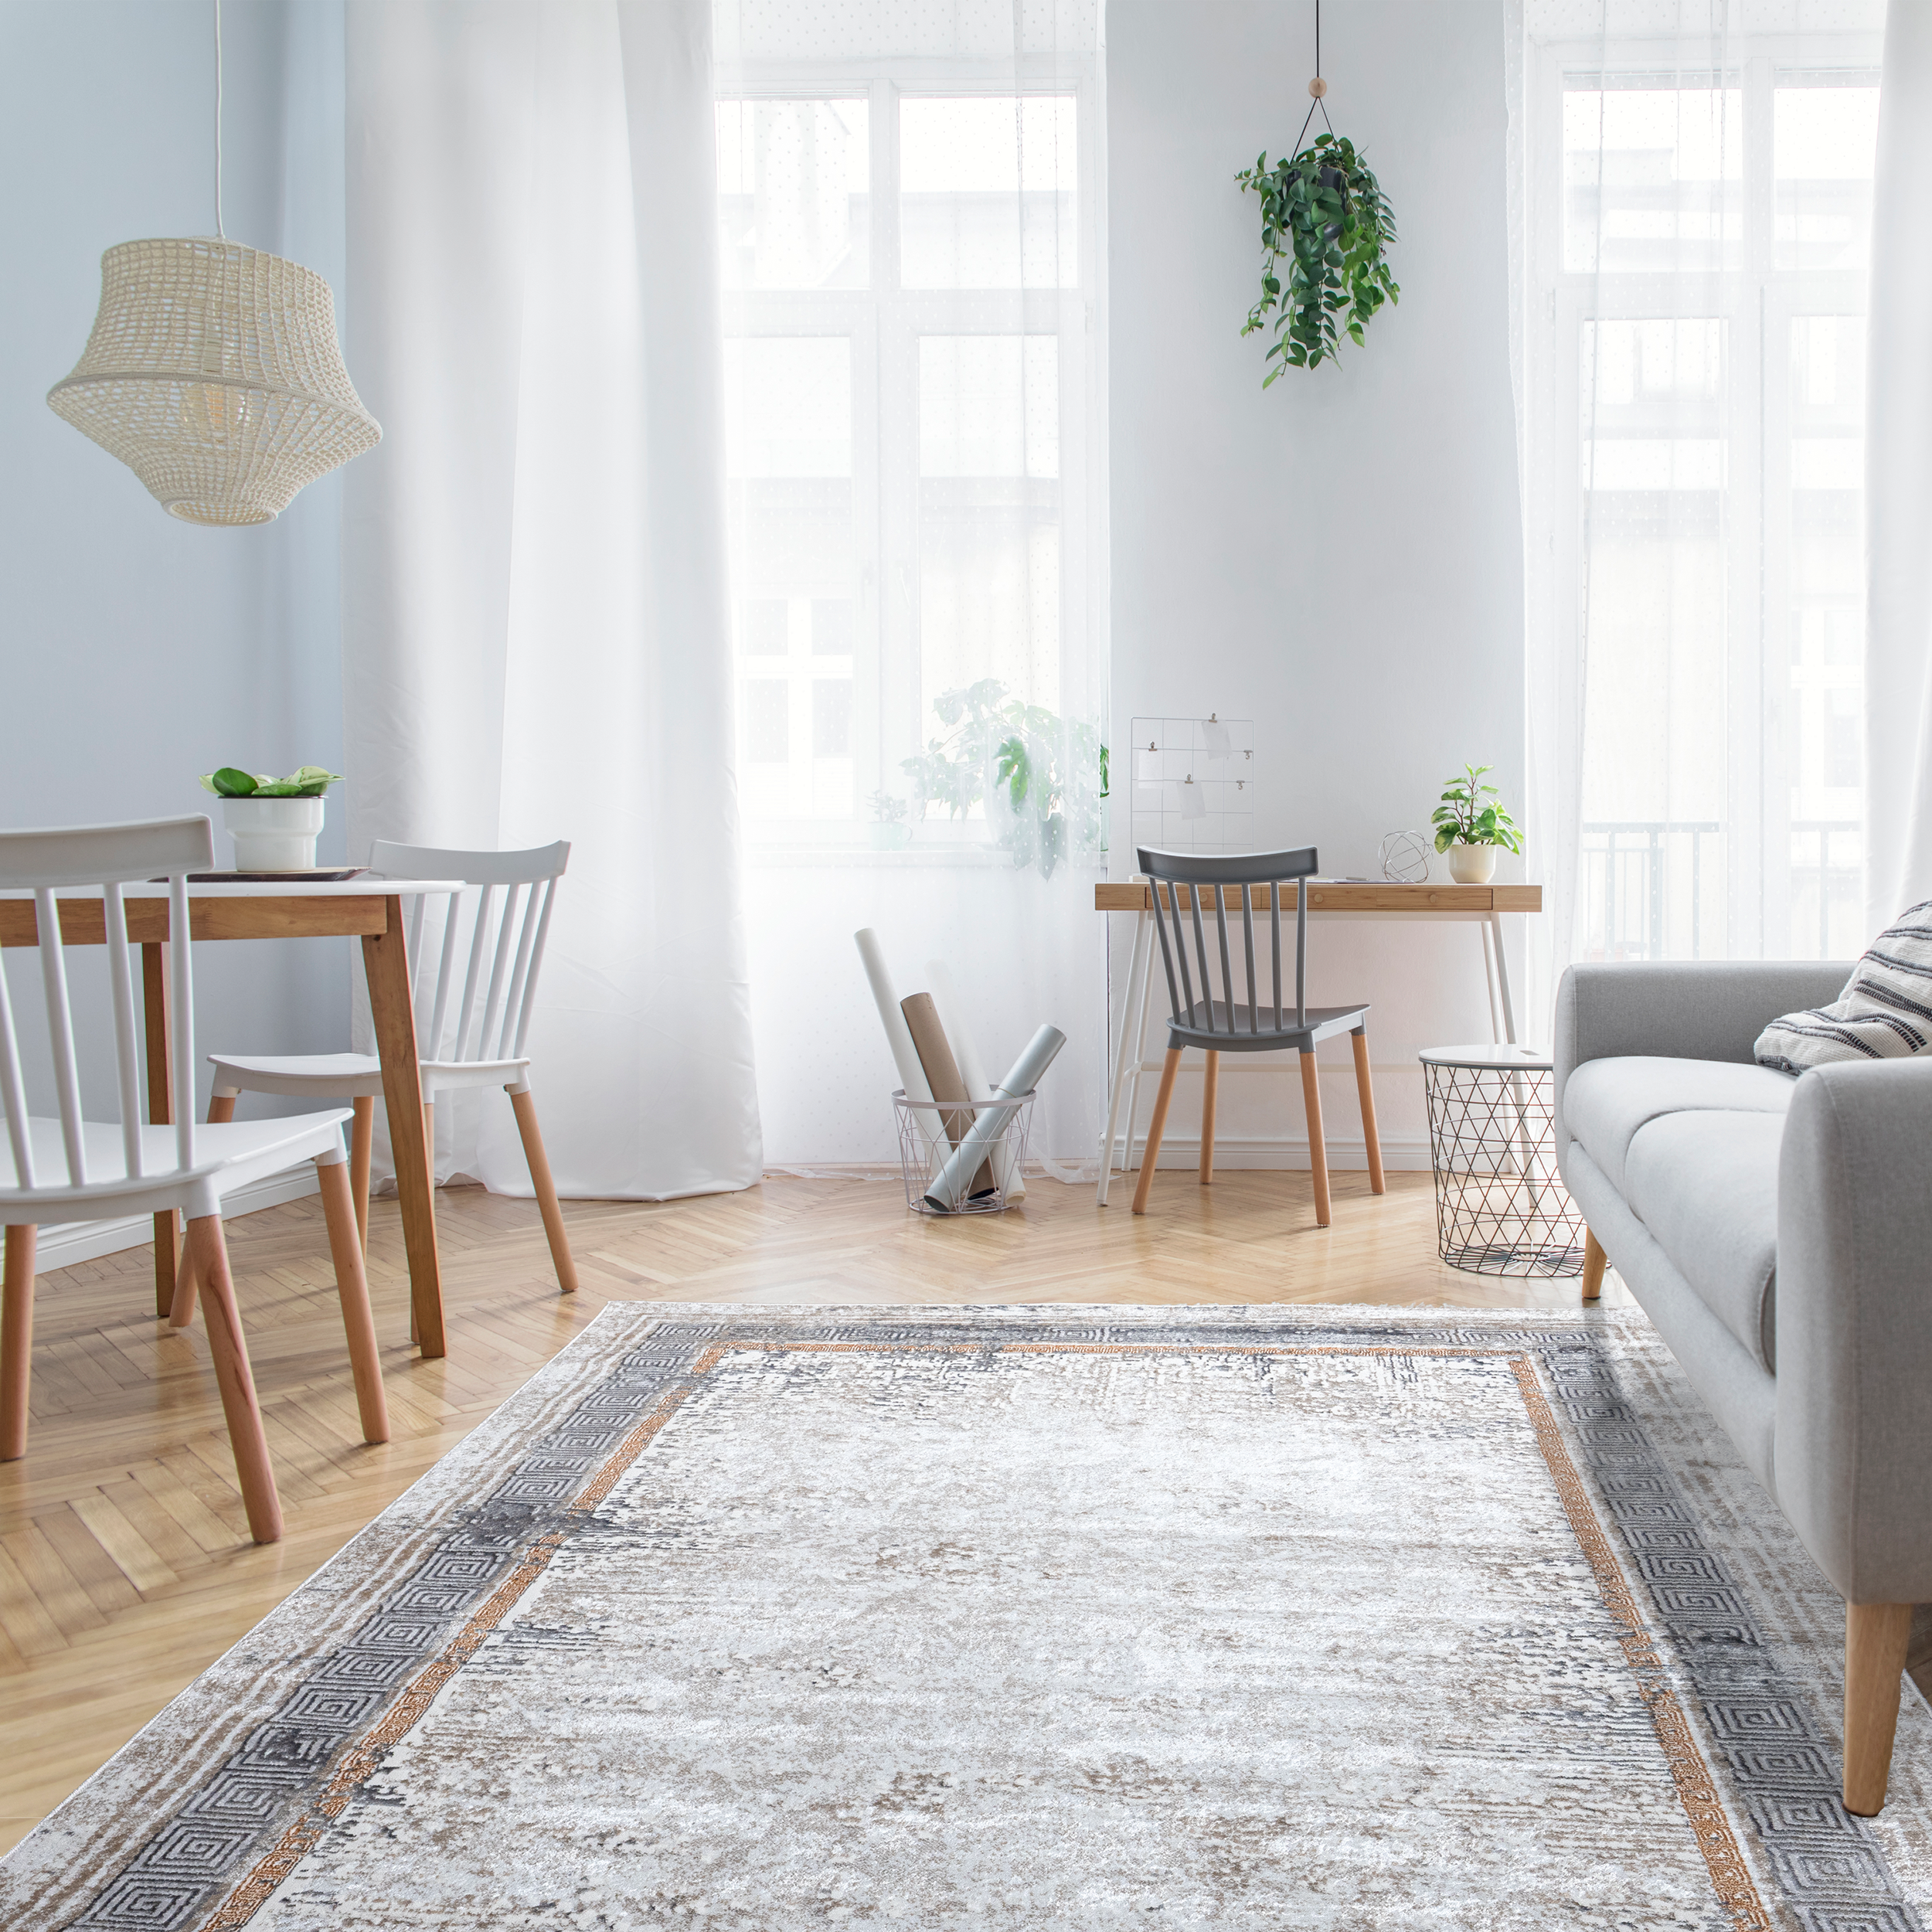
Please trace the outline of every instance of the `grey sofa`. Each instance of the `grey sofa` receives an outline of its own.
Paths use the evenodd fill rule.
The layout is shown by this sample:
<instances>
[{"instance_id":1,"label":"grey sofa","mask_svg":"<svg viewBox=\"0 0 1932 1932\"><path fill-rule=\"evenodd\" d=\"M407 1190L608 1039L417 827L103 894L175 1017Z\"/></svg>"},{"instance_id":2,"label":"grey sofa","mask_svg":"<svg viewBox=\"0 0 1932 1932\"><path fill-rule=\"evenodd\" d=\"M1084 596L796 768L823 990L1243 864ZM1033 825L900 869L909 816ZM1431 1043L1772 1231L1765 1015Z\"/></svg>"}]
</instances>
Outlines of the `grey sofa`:
<instances>
[{"instance_id":1,"label":"grey sofa","mask_svg":"<svg viewBox=\"0 0 1932 1932\"><path fill-rule=\"evenodd\" d=\"M1932 1058L1832 1065L1792 1078L1753 1063L1753 1043L1770 1019L1838 996L1849 964L1733 962L1575 966L1559 989L1554 1050L1555 1131L1560 1169L1590 1229L1583 1294L1596 1295L1607 1256L1847 1606L1845 1800L1848 1810L1870 1815L1883 1806L1913 1604L1932 1600Z\"/></svg>"}]
</instances>

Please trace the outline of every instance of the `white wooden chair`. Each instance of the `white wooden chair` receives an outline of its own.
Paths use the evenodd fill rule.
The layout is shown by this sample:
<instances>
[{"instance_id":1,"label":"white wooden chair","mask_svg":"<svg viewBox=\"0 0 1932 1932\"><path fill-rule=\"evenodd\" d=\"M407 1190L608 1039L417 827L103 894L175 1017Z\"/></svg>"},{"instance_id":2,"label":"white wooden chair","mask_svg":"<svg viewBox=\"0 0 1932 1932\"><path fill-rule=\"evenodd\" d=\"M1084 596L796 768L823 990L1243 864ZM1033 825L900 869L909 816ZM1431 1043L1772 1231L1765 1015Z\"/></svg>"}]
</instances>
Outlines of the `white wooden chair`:
<instances>
[{"instance_id":1,"label":"white wooden chair","mask_svg":"<svg viewBox=\"0 0 1932 1932\"><path fill-rule=\"evenodd\" d=\"M8 1128L5 1158L0 1162L0 1220L6 1224L0 1340L0 1461L24 1456L27 1437L36 1233L39 1226L179 1209L186 1216L188 1260L206 1291L208 1340L253 1540L277 1540L282 1519L224 1242L220 1209L224 1192L312 1159L318 1167L365 1440L386 1441L389 1429L374 1328L348 1182L339 1111L263 1121L197 1127L193 1118L192 993L187 875L213 865L210 821L200 818L0 835L0 889L32 889L59 1118L30 1118L5 971L0 968L0 1087ZM174 1125L144 1125L124 884L161 875L168 883ZM101 1124L83 1118L75 1023L56 894L78 893L61 902L77 930L104 930L111 984L119 1123Z\"/></svg>"},{"instance_id":2,"label":"white wooden chair","mask_svg":"<svg viewBox=\"0 0 1932 1932\"><path fill-rule=\"evenodd\" d=\"M575 1292L578 1282L530 1091L525 1045L557 884L568 863L568 841L516 852L474 852L375 842L370 869L386 876L464 879L464 892L419 896L413 901L406 937L432 1173L434 1167L434 1107L438 1092L501 1084L509 1094L562 1292ZM352 1101L352 1173L358 1229L366 1243L373 1107L383 1088L379 1060L372 1055L251 1056L219 1052L209 1056L216 1071L210 1122L228 1121L242 1090L307 1097L340 1097ZM443 901L441 933L434 971L423 971L428 901ZM464 927L470 934L466 961L458 961Z\"/></svg>"}]
</instances>

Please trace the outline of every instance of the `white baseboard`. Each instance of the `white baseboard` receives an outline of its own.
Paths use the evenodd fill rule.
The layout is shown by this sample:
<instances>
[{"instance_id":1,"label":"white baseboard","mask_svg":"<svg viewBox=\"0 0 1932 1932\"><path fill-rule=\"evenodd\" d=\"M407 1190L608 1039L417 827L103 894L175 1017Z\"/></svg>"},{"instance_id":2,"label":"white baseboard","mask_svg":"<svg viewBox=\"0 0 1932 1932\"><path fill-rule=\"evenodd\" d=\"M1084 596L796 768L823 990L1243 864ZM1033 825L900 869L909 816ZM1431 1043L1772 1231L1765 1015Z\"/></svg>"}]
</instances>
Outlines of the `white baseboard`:
<instances>
[{"instance_id":1,"label":"white baseboard","mask_svg":"<svg viewBox=\"0 0 1932 1932\"><path fill-rule=\"evenodd\" d=\"M39 1274L151 1243L154 1237L153 1216L147 1215L69 1224L43 1230L36 1243L36 1268ZM320 1185L312 1164L305 1162L300 1168L237 1189L223 1197L223 1219L229 1219L318 1192Z\"/></svg>"},{"instance_id":2,"label":"white baseboard","mask_svg":"<svg viewBox=\"0 0 1932 1932\"><path fill-rule=\"evenodd\" d=\"M1311 1165L1307 1140L1271 1136L1231 1136L1216 1134L1214 1160L1217 1168L1306 1171ZM1385 1171L1427 1172L1433 1170L1430 1143L1427 1135L1393 1136L1380 1137ZM1198 1135L1164 1134L1157 1169L1198 1167L1200 1142ZM1330 1138L1327 1142L1328 1162L1332 1171L1367 1171L1366 1142L1359 1138ZM1144 1134L1135 1141L1136 1160L1144 1144ZM1115 1160L1120 1159L1123 1143L1117 1142Z\"/></svg>"},{"instance_id":3,"label":"white baseboard","mask_svg":"<svg viewBox=\"0 0 1932 1932\"><path fill-rule=\"evenodd\" d=\"M1310 1165L1307 1140L1274 1136L1231 1136L1216 1134L1215 1159L1217 1168L1307 1171ZM795 1162L773 1162L767 1164L766 1173L804 1179L898 1179L898 1168L879 1163ZM1427 1134L1381 1137L1385 1171L1428 1173L1433 1170L1430 1143ZM1327 1141L1328 1163L1332 1172L1367 1172L1366 1142L1359 1138L1332 1138ZM1165 1134L1158 1166L1161 1169L1198 1167L1199 1149L1199 1135ZM1084 1184L1091 1185L1098 1176L1097 1158L1061 1155L1059 1162L1068 1168L1084 1170ZM1050 1178L1036 1163L1029 1160L1028 1179ZM1124 1141L1116 1141L1115 1159L1121 1159ZM1144 1144L1144 1135L1135 1141L1136 1160Z\"/></svg>"}]
</instances>

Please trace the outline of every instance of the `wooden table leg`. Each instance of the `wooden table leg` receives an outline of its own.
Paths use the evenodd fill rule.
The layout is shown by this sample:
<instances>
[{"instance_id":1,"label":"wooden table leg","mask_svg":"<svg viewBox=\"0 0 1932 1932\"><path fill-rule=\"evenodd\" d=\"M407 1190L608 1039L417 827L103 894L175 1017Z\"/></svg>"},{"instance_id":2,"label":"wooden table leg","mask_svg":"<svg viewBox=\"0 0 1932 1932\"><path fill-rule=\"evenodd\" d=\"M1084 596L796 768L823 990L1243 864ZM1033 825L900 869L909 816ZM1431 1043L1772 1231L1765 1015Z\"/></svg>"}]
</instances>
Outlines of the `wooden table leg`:
<instances>
[{"instance_id":1,"label":"wooden table leg","mask_svg":"<svg viewBox=\"0 0 1932 1932\"><path fill-rule=\"evenodd\" d=\"M421 1353L426 1358L442 1357L446 1351L431 1175L427 1160L421 1086L401 900L387 898L387 930L363 938L366 973L383 1087L410 1277L413 1315Z\"/></svg>"},{"instance_id":2,"label":"wooden table leg","mask_svg":"<svg viewBox=\"0 0 1932 1932\"><path fill-rule=\"evenodd\" d=\"M172 1124L171 1046L167 992L166 947L163 943L145 943L141 945L146 1067L150 1124ZM171 1315L175 1298L176 1264L181 1232L177 1211L170 1209L153 1216L156 1318L166 1320Z\"/></svg>"}]
</instances>

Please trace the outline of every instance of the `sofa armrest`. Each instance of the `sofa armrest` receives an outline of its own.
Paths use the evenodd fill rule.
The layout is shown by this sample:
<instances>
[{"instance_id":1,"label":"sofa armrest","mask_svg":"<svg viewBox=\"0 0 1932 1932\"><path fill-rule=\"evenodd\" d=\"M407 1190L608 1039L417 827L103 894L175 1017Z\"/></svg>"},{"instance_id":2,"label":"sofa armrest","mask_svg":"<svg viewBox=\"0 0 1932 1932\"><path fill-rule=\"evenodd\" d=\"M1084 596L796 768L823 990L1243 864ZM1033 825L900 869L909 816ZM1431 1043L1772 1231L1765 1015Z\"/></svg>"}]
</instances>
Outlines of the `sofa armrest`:
<instances>
[{"instance_id":1,"label":"sofa armrest","mask_svg":"<svg viewBox=\"0 0 1932 1932\"><path fill-rule=\"evenodd\" d=\"M1570 1074L1588 1060L1638 1055L1750 1063L1756 1039L1769 1022L1787 1012L1828 1003L1839 996L1852 971L1852 962L1777 961L1675 961L1574 964L1565 971L1558 991L1553 1043L1554 1134L1560 1166L1567 1158L1570 1138L1564 1124L1563 1095Z\"/></svg>"},{"instance_id":2,"label":"sofa armrest","mask_svg":"<svg viewBox=\"0 0 1932 1932\"><path fill-rule=\"evenodd\" d=\"M1794 1094L1781 1147L1776 1296L1777 1364L1774 1479L1779 1502L1808 1549L1843 1596L1854 1604L1932 1601L1932 1058L1832 1065L1804 1073Z\"/></svg>"}]
</instances>

